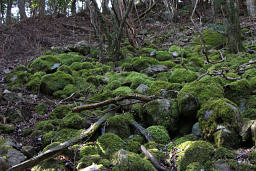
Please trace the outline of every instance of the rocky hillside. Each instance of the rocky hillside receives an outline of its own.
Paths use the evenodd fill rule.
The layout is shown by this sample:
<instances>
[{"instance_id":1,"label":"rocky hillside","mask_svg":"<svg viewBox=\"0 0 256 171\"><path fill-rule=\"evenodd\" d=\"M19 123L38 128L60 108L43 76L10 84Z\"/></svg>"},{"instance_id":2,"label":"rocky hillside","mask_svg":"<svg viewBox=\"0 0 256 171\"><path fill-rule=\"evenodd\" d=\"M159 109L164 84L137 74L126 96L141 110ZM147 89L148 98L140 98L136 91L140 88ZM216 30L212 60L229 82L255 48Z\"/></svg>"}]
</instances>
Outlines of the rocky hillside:
<instances>
[{"instance_id":1,"label":"rocky hillside","mask_svg":"<svg viewBox=\"0 0 256 171\"><path fill-rule=\"evenodd\" d=\"M8 71L4 81L8 86L0 95L0 103L2 108L0 130L0 170L4 170L38 154L59 146L64 142L83 135L86 130L101 118L105 118L104 122L99 124L90 135L43 161L34 164L31 170L67 170L93 168L97 170L131 171L150 170L177 170L182 171L211 170L256 170L256 152L254 148L256 141L256 45L251 29L243 28L244 45L247 51L236 54L230 54L225 47L226 38L222 31L222 25L209 25L204 29L205 48L200 43L200 38L187 27L180 30L166 32L156 37L148 35L147 43L142 48L136 49L127 42L122 45L123 60L99 63L100 51L86 41L81 41L73 45L56 47L35 59L29 65L16 67L12 71ZM94 106L83 110L78 107L84 105ZM210 62L206 60L205 49ZM107 100L107 105L100 103Z\"/></svg>"}]
</instances>

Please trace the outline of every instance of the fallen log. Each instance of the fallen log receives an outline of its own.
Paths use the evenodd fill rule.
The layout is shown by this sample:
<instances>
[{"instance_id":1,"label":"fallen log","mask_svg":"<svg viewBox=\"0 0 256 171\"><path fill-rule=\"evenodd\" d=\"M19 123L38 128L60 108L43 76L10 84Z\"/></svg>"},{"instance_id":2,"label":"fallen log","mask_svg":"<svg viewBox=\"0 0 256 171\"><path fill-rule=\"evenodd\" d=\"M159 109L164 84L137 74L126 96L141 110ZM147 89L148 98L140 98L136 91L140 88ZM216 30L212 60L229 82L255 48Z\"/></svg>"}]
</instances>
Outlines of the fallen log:
<instances>
[{"instance_id":1,"label":"fallen log","mask_svg":"<svg viewBox=\"0 0 256 171\"><path fill-rule=\"evenodd\" d=\"M102 102L91 104L84 105L75 107L73 108L73 112L79 112L85 110L94 109L98 107L102 107L110 104L114 104L120 101L127 99L132 99L139 100L144 102L148 102L153 100L159 97L154 96L150 96L136 95L128 95L126 96L117 97L107 100L106 100Z\"/></svg>"},{"instance_id":2,"label":"fallen log","mask_svg":"<svg viewBox=\"0 0 256 171\"><path fill-rule=\"evenodd\" d=\"M146 129L141 126L140 124L135 121L131 122L130 124L134 127L145 137L148 142L153 141L153 139L150 132Z\"/></svg>"},{"instance_id":3,"label":"fallen log","mask_svg":"<svg viewBox=\"0 0 256 171\"><path fill-rule=\"evenodd\" d=\"M70 146L71 146L81 141L89 136L95 132L103 122L104 122L113 115L110 113L108 113L106 114L96 122L93 124L87 129L82 132L79 137L76 137L61 144L48 150L47 151L36 156L23 162L13 166L6 171L20 171L25 169L30 168L34 166L40 162L54 155L59 153Z\"/></svg>"}]
</instances>

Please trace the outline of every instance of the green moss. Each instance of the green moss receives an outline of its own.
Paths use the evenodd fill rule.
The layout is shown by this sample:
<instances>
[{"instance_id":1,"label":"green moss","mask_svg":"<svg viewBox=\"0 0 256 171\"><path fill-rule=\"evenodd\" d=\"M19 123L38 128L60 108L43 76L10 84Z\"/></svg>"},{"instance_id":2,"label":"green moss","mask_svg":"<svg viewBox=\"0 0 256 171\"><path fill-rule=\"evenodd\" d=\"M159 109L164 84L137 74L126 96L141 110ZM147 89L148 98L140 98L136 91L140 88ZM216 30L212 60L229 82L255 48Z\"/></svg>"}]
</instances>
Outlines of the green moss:
<instances>
[{"instance_id":1,"label":"green moss","mask_svg":"<svg viewBox=\"0 0 256 171\"><path fill-rule=\"evenodd\" d=\"M95 144L91 143L89 143L85 144L85 145L81 147L80 152L81 153L79 153L81 157L87 156L90 155L94 155L98 154L98 151L99 153L97 146L96 148Z\"/></svg>"},{"instance_id":2,"label":"green moss","mask_svg":"<svg viewBox=\"0 0 256 171\"><path fill-rule=\"evenodd\" d=\"M184 49L176 45L172 45L169 49L169 51L168 49L169 53L176 52L181 56L183 56L185 51L184 50Z\"/></svg>"},{"instance_id":3,"label":"green moss","mask_svg":"<svg viewBox=\"0 0 256 171\"><path fill-rule=\"evenodd\" d=\"M128 151L136 153L139 153L140 151L140 149L141 143L137 141L131 140L129 141L128 141L125 149Z\"/></svg>"},{"instance_id":4,"label":"green moss","mask_svg":"<svg viewBox=\"0 0 256 171\"><path fill-rule=\"evenodd\" d=\"M249 159L250 163L252 163L254 166L256 163L256 152L251 152L249 155Z\"/></svg>"},{"instance_id":5,"label":"green moss","mask_svg":"<svg viewBox=\"0 0 256 171\"><path fill-rule=\"evenodd\" d=\"M124 142L118 135L111 133L107 133L102 136L101 136L97 139L97 143L100 149L104 155L109 157L115 152L119 150L124 148L125 146L124 147Z\"/></svg>"},{"instance_id":6,"label":"green moss","mask_svg":"<svg viewBox=\"0 0 256 171\"><path fill-rule=\"evenodd\" d=\"M44 120L46 121L41 121L35 125L35 130L40 130L46 132L47 132L51 131L55 129L55 126L53 124L53 120Z\"/></svg>"},{"instance_id":7,"label":"green moss","mask_svg":"<svg viewBox=\"0 0 256 171\"><path fill-rule=\"evenodd\" d=\"M235 153L228 149L224 147L218 147L215 151L214 155L214 159L216 160L223 159L233 159L236 155Z\"/></svg>"},{"instance_id":8,"label":"green moss","mask_svg":"<svg viewBox=\"0 0 256 171\"><path fill-rule=\"evenodd\" d=\"M163 89L168 91L169 90L176 90L176 91L180 90L181 86L180 84L174 83L170 83L166 81L157 81L159 80L155 81L152 83L147 91L147 94L150 95L155 95L160 96L162 95L161 90Z\"/></svg>"},{"instance_id":9,"label":"green moss","mask_svg":"<svg viewBox=\"0 0 256 171\"><path fill-rule=\"evenodd\" d=\"M193 95L198 101L200 105L204 104L206 102L211 99L215 99L224 97L224 91L222 86L216 81L212 79L201 79L201 80L187 84L182 88L178 95L178 99L179 107L180 109L188 103L187 100L186 96L189 94Z\"/></svg>"},{"instance_id":10,"label":"green moss","mask_svg":"<svg viewBox=\"0 0 256 171\"><path fill-rule=\"evenodd\" d=\"M169 143L168 146L168 151L169 151L173 150L176 146L188 141L195 141L199 139L194 135L192 134L187 134L189 135L185 135L185 136L174 139L174 142Z\"/></svg>"},{"instance_id":11,"label":"green moss","mask_svg":"<svg viewBox=\"0 0 256 171\"><path fill-rule=\"evenodd\" d=\"M225 86L225 97L237 103L238 105L239 103L239 99L242 97L247 98L250 94L250 87L248 81L244 79L240 80L238 80L229 84Z\"/></svg>"},{"instance_id":12,"label":"green moss","mask_svg":"<svg viewBox=\"0 0 256 171\"><path fill-rule=\"evenodd\" d=\"M104 82L104 81L102 76L98 75L94 76L95 75L92 75L87 78L87 82L90 83L94 84L95 86L99 86L105 83Z\"/></svg>"},{"instance_id":13,"label":"green moss","mask_svg":"<svg viewBox=\"0 0 256 171\"><path fill-rule=\"evenodd\" d=\"M136 89L140 84L144 84L148 86L150 86L152 82L153 79L144 74L136 72L132 72L125 78L124 83L127 84L131 84L131 86L129 86L133 89Z\"/></svg>"},{"instance_id":14,"label":"green moss","mask_svg":"<svg viewBox=\"0 0 256 171\"><path fill-rule=\"evenodd\" d=\"M61 71L67 74L68 74L72 75L72 71L69 66L65 65L60 66L57 70L57 71Z\"/></svg>"},{"instance_id":15,"label":"green moss","mask_svg":"<svg viewBox=\"0 0 256 171\"><path fill-rule=\"evenodd\" d=\"M255 77L256 73L256 69L254 68L246 71L245 71L243 75L242 76L243 78L251 80L250 79L254 77Z\"/></svg>"},{"instance_id":16,"label":"green moss","mask_svg":"<svg viewBox=\"0 0 256 171\"><path fill-rule=\"evenodd\" d=\"M163 51L156 51L156 59L160 61L166 61L171 59L171 54L169 52Z\"/></svg>"},{"instance_id":17,"label":"green moss","mask_svg":"<svg viewBox=\"0 0 256 171\"><path fill-rule=\"evenodd\" d=\"M131 64L134 70L138 72L142 71L144 69L148 68L150 66L159 64L159 63L156 59L147 57L137 57L139 58L134 58Z\"/></svg>"},{"instance_id":18,"label":"green moss","mask_svg":"<svg viewBox=\"0 0 256 171\"><path fill-rule=\"evenodd\" d=\"M111 170L122 171L137 171L141 170L146 171L156 171L156 170L153 165L152 165L150 161L143 159L137 154L130 152L128 152L124 150L119 150L115 155L112 161L112 163L115 167Z\"/></svg>"},{"instance_id":19,"label":"green moss","mask_svg":"<svg viewBox=\"0 0 256 171\"><path fill-rule=\"evenodd\" d=\"M76 137L80 136L80 135L82 132L82 130L70 129L62 129L58 131L52 131L48 132L43 135L43 143L46 145L51 143L52 142L64 142L73 138Z\"/></svg>"},{"instance_id":20,"label":"green moss","mask_svg":"<svg viewBox=\"0 0 256 171\"><path fill-rule=\"evenodd\" d=\"M26 71L14 71L7 75L7 77L5 79L6 83L7 81L8 87L11 90L21 89L20 88L24 87L24 83L25 85L29 80L31 74Z\"/></svg>"},{"instance_id":21,"label":"green moss","mask_svg":"<svg viewBox=\"0 0 256 171\"><path fill-rule=\"evenodd\" d=\"M50 115L49 117L52 119L61 119L65 117L72 109L72 106L64 105L60 105L62 106L57 106L54 110Z\"/></svg>"},{"instance_id":22,"label":"green moss","mask_svg":"<svg viewBox=\"0 0 256 171\"><path fill-rule=\"evenodd\" d=\"M74 62L81 62L85 57L86 56L82 56L77 53L71 52L67 53L65 53L56 55L56 56L62 63L66 65L70 65Z\"/></svg>"},{"instance_id":23,"label":"green moss","mask_svg":"<svg viewBox=\"0 0 256 171\"><path fill-rule=\"evenodd\" d=\"M41 56L34 60L29 66L29 67L33 73L38 72L43 72L50 73L55 71L53 70L56 70L55 64L57 67L57 65L61 65L61 61L55 56L49 55L45 56Z\"/></svg>"},{"instance_id":24,"label":"green moss","mask_svg":"<svg viewBox=\"0 0 256 171\"><path fill-rule=\"evenodd\" d=\"M170 82L177 83L184 83L191 82L197 79L198 75L198 74L192 71L185 69L179 68L181 69L175 69L171 75L170 78Z\"/></svg>"},{"instance_id":25,"label":"green moss","mask_svg":"<svg viewBox=\"0 0 256 171\"><path fill-rule=\"evenodd\" d=\"M95 163L100 163L98 162L102 159L100 155L96 154L94 155L83 156L83 158L81 158L78 162L77 169L82 169L91 165Z\"/></svg>"},{"instance_id":26,"label":"green moss","mask_svg":"<svg viewBox=\"0 0 256 171\"><path fill-rule=\"evenodd\" d=\"M168 134L168 132L165 127L161 126L151 126L146 129L151 133L153 139L156 143L163 144L168 144L170 140L170 138Z\"/></svg>"},{"instance_id":27,"label":"green moss","mask_svg":"<svg viewBox=\"0 0 256 171\"><path fill-rule=\"evenodd\" d=\"M39 114L41 115L46 113L47 112L47 108L48 108L46 104L44 103L40 103L42 104L37 104L35 107L35 111Z\"/></svg>"},{"instance_id":28,"label":"green moss","mask_svg":"<svg viewBox=\"0 0 256 171\"><path fill-rule=\"evenodd\" d=\"M43 76L47 73L43 72L37 72L35 73L29 77L29 81L27 82L26 87L31 91L35 93L37 93L40 89L42 75Z\"/></svg>"},{"instance_id":29,"label":"green moss","mask_svg":"<svg viewBox=\"0 0 256 171\"><path fill-rule=\"evenodd\" d=\"M203 33L203 37L206 45L211 46L215 48L219 48L225 44L226 40L226 38L221 34L215 31L211 30L204 30ZM192 41L199 44L201 44L200 42L200 38L199 36L197 37Z\"/></svg>"},{"instance_id":30,"label":"green moss","mask_svg":"<svg viewBox=\"0 0 256 171\"><path fill-rule=\"evenodd\" d=\"M149 56L151 52L155 52L156 50L152 48L149 48L146 47L139 49L139 54L146 56Z\"/></svg>"},{"instance_id":31,"label":"green moss","mask_svg":"<svg viewBox=\"0 0 256 171\"><path fill-rule=\"evenodd\" d=\"M126 114L118 115L114 116L109 118L108 121L108 126L106 127L106 131L109 132L115 133L116 134L122 138L128 137L131 133L130 130L129 125L133 120L133 116L129 113L124 113Z\"/></svg>"},{"instance_id":32,"label":"green moss","mask_svg":"<svg viewBox=\"0 0 256 171\"><path fill-rule=\"evenodd\" d=\"M77 129L82 129L86 122L86 119L82 117L81 117L79 113L73 113L71 112L65 116L62 121L63 121L63 126L65 127Z\"/></svg>"},{"instance_id":33,"label":"green moss","mask_svg":"<svg viewBox=\"0 0 256 171\"><path fill-rule=\"evenodd\" d=\"M210 160L214 153L214 149L212 145L210 143L203 141L187 141L175 147L181 152L178 152L177 154L178 158L177 159L178 166L177 170L180 171L186 170L187 166L192 163L194 162L198 162L200 165L205 166L206 162Z\"/></svg>"},{"instance_id":34,"label":"green moss","mask_svg":"<svg viewBox=\"0 0 256 171\"><path fill-rule=\"evenodd\" d=\"M131 89L127 86L122 86L118 88L113 91L113 95L116 96L123 96L128 95L133 93L132 89Z\"/></svg>"},{"instance_id":35,"label":"green moss","mask_svg":"<svg viewBox=\"0 0 256 171\"><path fill-rule=\"evenodd\" d=\"M0 133L3 134L9 134L14 132L16 128L15 126L7 124L4 124L0 123Z\"/></svg>"},{"instance_id":36,"label":"green moss","mask_svg":"<svg viewBox=\"0 0 256 171\"><path fill-rule=\"evenodd\" d=\"M63 90L59 90L54 92L53 95L53 96L58 97L65 98L70 96L71 94L76 93L78 92L78 88L72 84L67 84L64 88Z\"/></svg>"},{"instance_id":37,"label":"green moss","mask_svg":"<svg viewBox=\"0 0 256 171\"><path fill-rule=\"evenodd\" d=\"M64 89L65 86L69 84L73 84L74 82L74 80L71 75L65 73L61 71L58 71L52 74L48 74L42 77L42 80L40 88L43 93L48 94L53 94L55 91Z\"/></svg>"},{"instance_id":38,"label":"green moss","mask_svg":"<svg viewBox=\"0 0 256 171\"><path fill-rule=\"evenodd\" d=\"M168 69L169 69L173 68L176 64L171 60L166 60L168 61L160 61L159 63L160 65L164 65L168 67Z\"/></svg>"},{"instance_id":39,"label":"green moss","mask_svg":"<svg viewBox=\"0 0 256 171\"><path fill-rule=\"evenodd\" d=\"M105 86L105 90L114 90L120 87L121 87L121 81L118 80L114 80L110 82Z\"/></svg>"},{"instance_id":40,"label":"green moss","mask_svg":"<svg viewBox=\"0 0 256 171\"><path fill-rule=\"evenodd\" d=\"M218 125L219 126L223 126L227 129L232 132L237 133L240 131L241 127L242 121L240 117L240 113L236 105L227 99L222 98L222 99L215 100L211 100L204 104L198 113L199 122L203 137L208 138L212 138L213 134L216 130Z\"/></svg>"},{"instance_id":41,"label":"green moss","mask_svg":"<svg viewBox=\"0 0 256 171\"><path fill-rule=\"evenodd\" d=\"M191 163L187 166L185 171L198 171L205 170L203 168L205 167L201 166L199 162L194 162L192 163Z\"/></svg>"}]
</instances>

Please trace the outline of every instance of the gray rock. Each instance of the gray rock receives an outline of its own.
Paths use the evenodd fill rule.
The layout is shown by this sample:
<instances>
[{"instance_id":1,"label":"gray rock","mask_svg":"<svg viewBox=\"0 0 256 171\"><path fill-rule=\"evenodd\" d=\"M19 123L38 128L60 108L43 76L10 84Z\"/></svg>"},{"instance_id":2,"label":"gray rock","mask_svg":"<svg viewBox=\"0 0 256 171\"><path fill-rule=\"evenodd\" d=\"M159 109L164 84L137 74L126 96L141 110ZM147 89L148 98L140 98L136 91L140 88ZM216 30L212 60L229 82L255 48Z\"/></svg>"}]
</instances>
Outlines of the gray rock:
<instances>
[{"instance_id":1,"label":"gray rock","mask_svg":"<svg viewBox=\"0 0 256 171\"><path fill-rule=\"evenodd\" d=\"M201 135L201 128L200 130L199 122L198 122L194 124L192 128L192 134L193 134L198 137L202 136Z\"/></svg>"},{"instance_id":2,"label":"gray rock","mask_svg":"<svg viewBox=\"0 0 256 171\"><path fill-rule=\"evenodd\" d=\"M31 146L23 146L21 152L25 154L25 155L29 157L33 157L36 153L35 148Z\"/></svg>"},{"instance_id":3,"label":"gray rock","mask_svg":"<svg viewBox=\"0 0 256 171\"><path fill-rule=\"evenodd\" d=\"M174 51L173 53L172 51L172 56L175 58L180 56L180 54L178 52Z\"/></svg>"},{"instance_id":4,"label":"gray rock","mask_svg":"<svg viewBox=\"0 0 256 171\"><path fill-rule=\"evenodd\" d=\"M165 72L168 71L168 67L164 65L154 65L156 66L151 66L147 68L144 70L143 69L143 73L148 74L146 75L154 76L159 73L161 72Z\"/></svg>"},{"instance_id":5,"label":"gray rock","mask_svg":"<svg viewBox=\"0 0 256 171\"><path fill-rule=\"evenodd\" d=\"M99 171L103 169L99 169L102 167L102 165L98 165L94 164L92 165L82 169L79 169L79 171Z\"/></svg>"},{"instance_id":6,"label":"gray rock","mask_svg":"<svg viewBox=\"0 0 256 171\"><path fill-rule=\"evenodd\" d=\"M150 53L150 57L155 57L156 55L156 51L154 51Z\"/></svg>"},{"instance_id":7,"label":"gray rock","mask_svg":"<svg viewBox=\"0 0 256 171\"><path fill-rule=\"evenodd\" d=\"M136 89L136 93L137 92L141 94L145 94L147 90L149 87L148 86L144 84L140 84Z\"/></svg>"},{"instance_id":8,"label":"gray rock","mask_svg":"<svg viewBox=\"0 0 256 171\"><path fill-rule=\"evenodd\" d=\"M5 159L3 158L5 157L0 157L0 170L3 171L7 170L10 166L9 165L8 161Z\"/></svg>"},{"instance_id":9,"label":"gray rock","mask_svg":"<svg viewBox=\"0 0 256 171\"><path fill-rule=\"evenodd\" d=\"M12 166L18 164L27 159L27 158L24 154L8 145L1 145L0 148L0 152L2 156L6 156L8 163Z\"/></svg>"}]
</instances>

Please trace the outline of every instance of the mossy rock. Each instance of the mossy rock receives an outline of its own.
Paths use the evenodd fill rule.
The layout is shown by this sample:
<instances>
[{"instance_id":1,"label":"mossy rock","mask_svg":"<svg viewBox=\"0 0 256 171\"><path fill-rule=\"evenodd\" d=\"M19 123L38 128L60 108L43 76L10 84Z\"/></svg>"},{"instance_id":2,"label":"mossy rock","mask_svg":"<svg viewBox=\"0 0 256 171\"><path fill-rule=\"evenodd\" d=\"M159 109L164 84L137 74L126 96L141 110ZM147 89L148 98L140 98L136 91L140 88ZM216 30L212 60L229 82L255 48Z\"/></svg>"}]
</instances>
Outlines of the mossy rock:
<instances>
[{"instance_id":1,"label":"mossy rock","mask_svg":"<svg viewBox=\"0 0 256 171\"><path fill-rule=\"evenodd\" d=\"M130 87L126 86L122 86L114 90L113 91L113 95L116 96L123 96L128 95L133 93L133 91Z\"/></svg>"},{"instance_id":2,"label":"mossy rock","mask_svg":"<svg viewBox=\"0 0 256 171\"><path fill-rule=\"evenodd\" d=\"M226 99L227 98L239 105L239 102L241 98L247 98L250 94L250 87L248 81L245 79L241 79L243 80L238 80L229 84L226 85L224 91Z\"/></svg>"},{"instance_id":3,"label":"mossy rock","mask_svg":"<svg viewBox=\"0 0 256 171\"><path fill-rule=\"evenodd\" d=\"M249 159L250 163L253 163L251 164L256 165L256 152L254 151L249 154Z\"/></svg>"},{"instance_id":4,"label":"mossy rock","mask_svg":"<svg viewBox=\"0 0 256 171\"><path fill-rule=\"evenodd\" d=\"M156 51L156 59L160 61L166 61L171 59L171 54L169 52L163 51Z\"/></svg>"},{"instance_id":5,"label":"mossy rock","mask_svg":"<svg viewBox=\"0 0 256 171\"><path fill-rule=\"evenodd\" d=\"M174 131L176 126L175 125L175 121L178 117L179 113L172 108L172 103L174 103L174 102L167 99L159 99L146 103L144 108L145 112L143 115L143 121L147 123L147 125L161 125L165 127L169 131Z\"/></svg>"},{"instance_id":6,"label":"mossy rock","mask_svg":"<svg viewBox=\"0 0 256 171\"><path fill-rule=\"evenodd\" d=\"M111 157L113 153L118 151L119 150L124 148L125 146L124 147L124 142L118 135L111 133L107 133L102 136L100 136L97 140L97 144L99 147L101 151L105 156L110 157Z\"/></svg>"},{"instance_id":7,"label":"mossy rock","mask_svg":"<svg viewBox=\"0 0 256 171\"><path fill-rule=\"evenodd\" d=\"M170 141L170 137L168 133L168 132L164 126L151 126L146 129L151 133L153 139L156 143L163 144L168 144Z\"/></svg>"},{"instance_id":8,"label":"mossy rock","mask_svg":"<svg viewBox=\"0 0 256 171\"><path fill-rule=\"evenodd\" d=\"M53 123L55 121L51 120L46 120L38 122L35 126L35 130L40 130L44 132L47 132L55 130L56 128Z\"/></svg>"},{"instance_id":9,"label":"mossy rock","mask_svg":"<svg viewBox=\"0 0 256 171\"><path fill-rule=\"evenodd\" d=\"M221 34L213 30L204 30L203 32L203 36L205 43L205 45L210 46L215 48L219 48L223 46L226 42L226 38ZM198 37L197 37L192 41L198 44L201 44L199 35Z\"/></svg>"},{"instance_id":10,"label":"mossy rock","mask_svg":"<svg viewBox=\"0 0 256 171\"><path fill-rule=\"evenodd\" d=\"M201 166L199 162L195 162L191 163L187 166L185 171L199 171L204 170L204 167L202 165Z\"/></svg>"},{"instance_id":11,"label":"mossy rock","mask_svg":"<svg viewBox=\"0 0 256 171\"><path fill-rule=\"evenodd\" d=\"M124 84L128 84L132 85L130 86L132 89L136 89L140 84L144 84L148 86L150 86L153 80L152 78L147 76L147 75L141 73L135 72L131 72L124 80Z\"/></svg>"},{"instance_id":12,"label":"mossy rock","mask_svg":"<svg viewBox=\"0 0 256 171\"><path fill-rule=\"evenodd\" d=\"M189 103L191 101L187 100L190 99L192 96L195 97L199 104L200 106L209 100L213 99L222 98L224 97L224 90L222 86L219 82L217 78L215 79L216 78L207 77L207 76L198 81L189 83L184 86L181 90L178 95L178 100L180 111L183 111L185 108L190 106Z\"/></svg>"},{"instance_id":13,"label":"mossy rock","mask_svg":"<svg viewBox=\"0 0 256 171\"><path fill-rule=\"evenodd\" d=\"M214 158L214 160L225 159L233 159L236 155L234 152L227 148L223 147L219 147L215 149Z\"/></svg>"},{"instance_id":14,"label":"mossy rock","mask_svg":"<svg viewBox=\"0 0 256 171\"><path fill-rule=\"evenodd\" d=\"M76 168L79 170L83 170L82 169L92 165L92 164L99 163L102 159L100 155L96 154L94 155L90 155L84 156L79 160Z\"/></svg>"},{"instance_id":15,"label":"mossy rock","mask_svg":"<svg viewBox=\"0 0 256 171\"><path fill-rule=\"evenodd\" d=\"M38 114L43 115L41 114L46 114L47 110L48 107L46 103L40 103L42 104L38 104L35 106L35 110Z\"/></svg>"},{"instance_id":16,"label":"mossy rock","mask_svg":"<svg viewBox=\"0 0 256 171\"><path fill-rule=\"evenodd\" d=\"M68 74L72 75L72 71L70 67L64 64L65 65L60 66L57 70L57 71L61 71L67 74Z\"/></svg>"},{"instance_id":17,"label":"mossy rock","mask_svg":"<svg viewBox=\"0 0 256 171\"><path fill-rule=\"evenodd\" d=\"M213 137L213 135L217 130L218 129L226 129L231 132L238 134L242 126L242 121L239 110L238 109L236 105L227 99L223 98L215 100L211 100L204 104L198 113L199 122L203 137L208 139Z\"/></svg>"},{"instance_id":18,"label":"mossy rock","mask_svg":"<svg viewBox=\"0 0 256 171\"><path fill-rule=\"evenodd\" d=\"M150 161L146 160L141 158L138 154L130 152L123 150L119 150L114 156L112 160L112 163L114 166L112 170L119 171L137 171L141 170L146 171L156 171L156 170L153 165L152 165Z\"/></svg>"},{"instance_id":19,"label":"mossy rock","mask_svg":"<svg viewBox=\"0 0 256 171\"><path fill-rule=\"evenodd\" d=\"M85 57L86 56L82 56L77 53L71 52L67 53L64 53L56 55L56 56L62 63L66 65L70 65L75 62L81 62Z\"/></svg>"},{"instance_id":20,"label":"mossy rock","mask_svg":"<svg viewBox=\"0 0 256 171\"><path fill-rule=\"evenodd\" d=\"M56 71L57 68L61 65L61 61L55 56L49 55L45 56L41 56L35 59L29 66L29 67L33 73L38 72L42 72L51 73L55 71Z\"/></svg>"},{"instance_id":21,"label":"mossy rock","mask_svg":"<svg viewBox=\"0 0 256 171\"><path fill-rule=\"evenodd\" d=\"M172 73L169 80L171 81L169 82L176 83L186 83L191 82L197 79L198 78L198 74L192 71L186 69L180 68L179 69L175 69Z\"/></svg>"},{"instance_id":22,"label":"mossy rock","mask_svg":"<svg viewBox=\"0 0 256 171\"><path fill-rule=\"evenodd\" d=\"M41 80L44 75L46 75L46 73L44 72L35 72L34 74L29 77L29 80L26 84L27 89L33 92L34 93L36 93L40 90Z\"/></svg>"},{"instance_id":23,"label":"mossy rock","mask_svg":"<svg viewBox=\"0 0 256 171\"><path fill-rule=\"evenodd\" d=\"M78 70L86 69L87 70L95 68L94 67L92 63L88 62L81 62L83 63L79 62L75 62L70 65L71 70L80 71Z\"/></svg>"},{"instance_id":24,"label":"mossy rock","mask_svg":"<svg viewBox=\"0 0 256 171\"><path fill-rule=\"evenodd\" d=\"M114 80L110 82L105 86L105 90L114 90L120 87L121 87L121 81L118 80Z\"/></svg>"},{"instance_id":25,"label":"mossy rock","mask_svg":"<svg viewBox=\"0 0 256 171\"><path fill-rule=\"evenodd\" d=\"M13 73L12 71L10 74L9 73L5 79L6 83L8 84L8 88L11 90L16 90L21 88L25 86L24 85L28 82L31 75L28 71L15 71L15 69Z\"/></svg>"},{"instance_id":26,"label":"mossy rock","mask_svg":"<svg viewBox=\"0 0 256 171\"><path fill-rule=\"evenodd\" d=\"M80 129L89 127L91 125L88 125L86 118L82 117L81 117L79 113L75 113L69 112L62 120L62 127L65 128L67 127L68 128Z\"/></svg>"},{"instance_id":27,"label":"mossy rock","mask_svg":"<svg viewBox=\"0 0 256 171\"><path fill-rule=\"evenodd\" d=\"M57 106L49 116L49 118L54 119L62 119L72 110L72 106L64 105L59 105L61 106Z\"/></svg>"},{"instance_id":28,"label":"mossy rock","mask_svg":"<svg viewBox=\"0 0 256 171\"><path fill-rule=\"evenodd\" d=\"M186 170L187 166L192 163L194 162L198 162L200 165L205 166L208 161L210 161L214 153L214 147L209 143L205 141L187 141L175 147L179 152L177 153L178 159L177 157L177 162L178 166L177 170L180 171Z\"/></svg>"},{"instance_id":29,"label":"mossy rock","mask_svg":"<svg viewBox=\"0 0 256 171\"><path fill-rule=\"evenodd\" d=\"M134 58L131 64L133 68L133 70L139 72L153 65L155 65L159 64L159 60L158 62L156 59L148 57L136 57L138 58Z\"/></svg>"},{"instance_id":30,"label":"mossy rock","mask_svg":"<svg viewBox=\"0 0 256 171\"><path fill-rule=\"evenodd\" d=\"M106 128L106 132L109 132L114 133L121 137L122 138L127 138L130 134L131 136L131 130L129 126L130 124L133 120L133 116L129 113L125 113L125 114L113 116L111 117L107 120L108 124L108 126Z\"/></svg>"},{"instance_id":31,"label":"mossy rock","mask_svg":"<svg viewBox=\"0 0 256 171\"><path fill-rule=\"evenodd\" d=\"M144 47L139 49L139 54L143 56L149 56L150 54L151 53L157 51L155 49L147 47Z\"/></svg>"},{"instance_id":32,"label":"mossy rock","mask_svg":"<svg viewBox=\"0 0 256 171\"><path fill-rule=\"evenodd\" d=\"M173 150L176 146L188 141L194 141L198 140L198 136L197 138L196 136L192 134L189 134L182 137L179 137L174 139L172 143L171 141L168 145L168 149L167 149L169 152Z\"/></svg>"},{"instance_id":33,"label":"mossy rock","mask_svg":"<svg viewBox=\"0 0 256 171\"><path fill-rule=\"evenodd\" d=\"M93 143L87 143L81 147L80 150L79 155L80 153L80 157L83 157L89 155L95 155L99 153L99 150L97 146Z\"/></svg>"},{"instance_id":34,"label":"mossy rock","mask_svg":"<svg viewBox=\"0 0 256 171\"><path fill-rule=\"evenodd\" d=\"M133 140L129 140L127 143L125 150L136 153L139 153L141 149L140 150L141 144L141 143L137 141Z\"/></svg>"},{"instance_id":35,"label":"mossy rock","mask_svg":"<svg viewBox=\"0 0 256 171\"><path fill-rule=\"evenodd\" d=\"M63 89L64 90L58 90L53 93L53 96L57 97L66 98L72 95L73 94L79 94L79 90L78 89L75 85L71 84L67 84Z\"/></svg>"},{"instance_id":36,"label":"mossy rock","mask_svg":"<svg viewBox=\"0 0 256 171\"><path fill-rule=\"evenodd\" d=\"M170 83L166 81L161 81L157 80L153 82L152 83L148 89L147 90L147 94L150 95L163 96L163 90L166 91L171 91L171 90L175 91L179 91L182 87L182 85L178 83Z\"/></svg>"},{"instance_id":37,"label":"mossy rock","mask_svg":"<svg viewBox=\"0 0 256 171\"><path fill-rule=\"evenodd\" d=\"M44 134L42 140L43 138L43 144L46 145L50 144L52 142L64 142L73 138L76 137L80 136L80 134L81 134L83 130L72 129L64 128L66 129L62 129L58 131L51 131Z\"/></svg>"},{"instance_id":38,"label":"mossy rock","mask_svg":"<svg viewBox=\"0 0 256 171\"><path fill-rule=\"evenodd\" d=\"M220 147L224 146L222 147L232 148L234 149L239 147L241 143L241 138L237 133L233 132L232 132L228 130L223 127L223 129L217 131L213 134L215 145L218 147Z\"/></svg>"},{"instance_id":39,"label":"mossy rock","mask_svg":"<svg viewBox=\"0 0 256 171\"><path fill-rule=\"evenodd\" d=\"M176 45L173 45L168 49L169 53L177 52L179 56L183 56L185 54L185 50L183 48Z\"/></svg>"},{"instance_id":40,"label":"mossy rock","mask_svg":"<svg viewBox=\"0 0 256 171\"><path fill-rule=\"evenodd\" d=\"M66 85L75 83L74 82L74 80L71 75L65 73L61 71L58 71L52 74L48 74L42 77L42 80L40 88L43 93L51 95L52 94L56 91L64 89Z\"/></svg>"}]
</instances>

